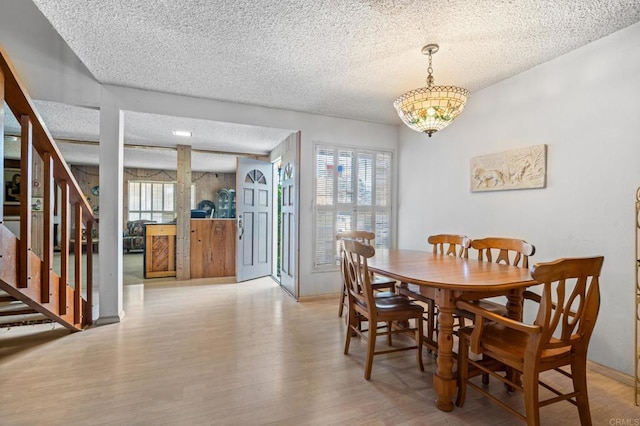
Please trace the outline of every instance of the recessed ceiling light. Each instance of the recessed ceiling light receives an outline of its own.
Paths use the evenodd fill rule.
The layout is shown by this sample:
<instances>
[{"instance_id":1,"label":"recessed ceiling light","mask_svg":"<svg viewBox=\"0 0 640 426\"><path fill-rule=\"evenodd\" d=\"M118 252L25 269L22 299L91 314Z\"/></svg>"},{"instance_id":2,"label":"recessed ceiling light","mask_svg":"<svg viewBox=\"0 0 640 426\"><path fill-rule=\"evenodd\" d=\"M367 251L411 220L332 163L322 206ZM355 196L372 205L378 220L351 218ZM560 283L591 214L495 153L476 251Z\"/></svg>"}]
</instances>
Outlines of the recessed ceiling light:
<instances>
[{"instance_id":1,"label":"recessed ceiling light","mask_svg":"<svg viewBox=\"0 0 640 426\"><path fill-rule=\"evenodd\" d=\"M191 137L192 135L193 134L189 131L179 130L173 130L173 134L176 136L187 137Z\"/></svg>"}]
</instances>

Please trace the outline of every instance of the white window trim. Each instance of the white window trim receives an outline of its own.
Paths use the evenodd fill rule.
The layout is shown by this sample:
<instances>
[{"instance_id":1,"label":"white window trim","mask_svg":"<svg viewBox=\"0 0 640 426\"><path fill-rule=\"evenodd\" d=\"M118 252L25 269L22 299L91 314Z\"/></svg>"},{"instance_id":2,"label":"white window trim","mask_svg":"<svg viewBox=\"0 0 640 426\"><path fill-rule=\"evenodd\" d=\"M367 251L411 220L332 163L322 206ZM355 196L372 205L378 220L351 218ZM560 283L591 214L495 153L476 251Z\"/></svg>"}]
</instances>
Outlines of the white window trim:
<instances>
[{"instance_id":1,"label":"white window trim","mask_svg":"<svg viewBox=\"0 0 640 426\"><path fill-rule=\"evenodd\" d=\"M151 210L131 210L130 194L131 184L173 184L174 186L173 215L177 214L177 181L160 181L140 179L132 179L127 182L127 198L128 196L127 205L127 220L129 220L131 212L150 212L153 216L153 212L164 213L169 212L165 210L161 211ZM195 210L195 203L196 185L192 183L191 186L191 204L190 208Z\"/></svg>"},{"instance_id":2,"label":"white window trim","mask_svg":"<svg viewBox=\"0 0 640 426\"><path fill-rule=\"evenodd\" d=\"M352 177L357 192L357 173L355 169L357 165L357 154L374 154L385 154L390 156L390 169L389 174L390 184L389 207L383 208L376 206L375 193L376 189L375 166L373 171L372 184L372 190L373 198L370 206L356 206L353 211L371 211L374 227L376 210L387 211L389 216L388 241L390 247L394 246L396 229L394 220L394 214L396 182L397 177L395 173L395 152L391 149L375 149L353 146L332 145L327 143L316 142L313 147L313 188L312 203L313 207L312 230L312 272L329 272L338 270L338 263L316 265L317 221L319 211L333 211L334 237L337 232L337 226L338 212L349 210L344 208L345 204L337 204L338 194L338 179L334 174L333 193L334 205L317 205L317 183L318 169L317 154L320 149L329 149L334 151L337 160L340 151L351 151L355 153L354 160L354 171ZM338 162L334 165L336 174ZM357 200L357 194L354 199Z\"/></svg>"}]
</instances>

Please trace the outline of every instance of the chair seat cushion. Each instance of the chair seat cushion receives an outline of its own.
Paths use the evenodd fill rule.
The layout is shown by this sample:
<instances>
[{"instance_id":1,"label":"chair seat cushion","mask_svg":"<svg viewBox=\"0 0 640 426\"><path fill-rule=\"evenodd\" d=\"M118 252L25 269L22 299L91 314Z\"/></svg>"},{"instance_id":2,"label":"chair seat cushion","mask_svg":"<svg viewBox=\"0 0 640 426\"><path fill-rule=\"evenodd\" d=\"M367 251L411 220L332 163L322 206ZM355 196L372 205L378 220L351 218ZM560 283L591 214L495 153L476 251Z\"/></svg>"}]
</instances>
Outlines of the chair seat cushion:
<instances>
[{"instance_id":1,"label":"chair seat cushion","mask_svg":"<svg viewBox=\"0 0 640 426\"><path fill-rule=\"evenodd\" d=\"M417 304L413 303L406 298L402 296L397 296L391 297L376 298L375 302L376 304L376 308L380 313L387 312L407 311L416 312L423 312L424 308Z\"/></svg>"}]
</instances>

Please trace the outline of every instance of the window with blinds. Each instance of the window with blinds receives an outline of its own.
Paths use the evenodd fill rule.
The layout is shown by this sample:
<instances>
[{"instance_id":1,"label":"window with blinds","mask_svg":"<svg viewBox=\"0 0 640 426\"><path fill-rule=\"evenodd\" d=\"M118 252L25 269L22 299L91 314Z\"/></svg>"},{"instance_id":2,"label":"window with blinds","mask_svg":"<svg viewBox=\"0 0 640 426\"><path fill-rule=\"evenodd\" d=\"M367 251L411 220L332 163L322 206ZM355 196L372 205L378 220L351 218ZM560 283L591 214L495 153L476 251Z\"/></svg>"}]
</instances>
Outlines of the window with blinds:
<instances>
[{"instance_id":1,"label":"window with blinds","mask_svg":"<svg viewBox=\"0 0 640 426\"><path fill-rule=\"evenodd\" d=\"M176 216L176 182L158 182L130 181L128 185L128 221L142 219L151 220L161 223L171 222ZM195 203L195 185L191 185L191 207L193 210Z\"/></svg>"},{"instance_id":2,"label":"window with blinds","mask_svg":"<svg viewBox=\"0 0 640 426\"><path fill-rule=\"evenodd\" d=\"M391 240L391 200L392 152L361 150L317 145L315 153L315 222L314 269L335 268L338 246L335 236L338 232L354 230L373 231L376 235L375 244L377 248L388 248Z\"/></svg>"}]
</instances>

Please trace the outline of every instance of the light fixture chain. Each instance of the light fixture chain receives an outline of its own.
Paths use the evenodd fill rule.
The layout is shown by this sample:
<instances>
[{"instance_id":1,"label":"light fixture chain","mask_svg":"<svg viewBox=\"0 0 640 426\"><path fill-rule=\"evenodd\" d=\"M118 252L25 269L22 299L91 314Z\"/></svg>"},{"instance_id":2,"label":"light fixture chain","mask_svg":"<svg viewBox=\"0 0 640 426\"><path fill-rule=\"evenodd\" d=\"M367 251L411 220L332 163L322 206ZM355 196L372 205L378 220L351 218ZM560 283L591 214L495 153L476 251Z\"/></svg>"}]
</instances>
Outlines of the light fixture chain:
<instances>
[{"instance_id":1,"label":"light fixture chain","mask_svg":"<svg viewBox=\"0 0 640 426\"><path fill-rule=\"evenodd\" d=\"M427 82L427 87L431 87L434 83L434 79L432 75L433 71L432 64L432 52L430 49L428 53L429 61Z\"/></svg>"}]
</instances>

